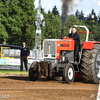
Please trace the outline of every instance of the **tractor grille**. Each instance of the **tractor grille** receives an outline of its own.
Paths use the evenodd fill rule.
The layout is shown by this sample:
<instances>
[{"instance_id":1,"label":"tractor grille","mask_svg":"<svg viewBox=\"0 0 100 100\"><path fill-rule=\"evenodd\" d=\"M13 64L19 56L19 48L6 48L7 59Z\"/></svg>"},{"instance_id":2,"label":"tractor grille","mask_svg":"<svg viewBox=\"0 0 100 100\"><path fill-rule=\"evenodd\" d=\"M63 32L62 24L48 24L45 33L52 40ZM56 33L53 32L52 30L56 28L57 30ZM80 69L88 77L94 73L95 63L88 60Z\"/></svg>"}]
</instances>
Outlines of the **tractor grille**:
<instances>
[{"instance_id":1,"label":"tractor grille","mask_svg":"<svg viewBox=\"0 0 100 100\"><path fill-rule=\"evenodd\" d=\"M52 40L54 41L50 40L45 40L44 43L44 55L49 55L47 54L55 55L56 53L56 49L55 51L56 47L56 41Z\"/></svg>"}]
</instances>

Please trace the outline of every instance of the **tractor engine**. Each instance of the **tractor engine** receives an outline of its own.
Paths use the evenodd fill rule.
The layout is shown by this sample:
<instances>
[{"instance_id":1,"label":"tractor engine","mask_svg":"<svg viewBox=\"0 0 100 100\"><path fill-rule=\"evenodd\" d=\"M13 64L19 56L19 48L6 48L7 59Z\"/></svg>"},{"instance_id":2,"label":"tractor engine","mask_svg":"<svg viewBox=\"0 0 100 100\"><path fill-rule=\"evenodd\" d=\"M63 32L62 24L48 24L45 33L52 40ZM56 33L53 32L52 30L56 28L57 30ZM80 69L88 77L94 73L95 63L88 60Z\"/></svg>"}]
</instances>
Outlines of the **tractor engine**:
<instances>
[{"instance_id":1,"label":"tractor engine","mask_svg":"<svg viewBox=\"0 0 100 100\"><path fill-rule=\"evenodd\" d=\"M51 61L53 63L73 63L74 61L74 46L75 44L73 39L69 38L64 38L63 40L61 39L45 39L43 42L43 58L47 61Z\"/></svg>"}]
</instances>

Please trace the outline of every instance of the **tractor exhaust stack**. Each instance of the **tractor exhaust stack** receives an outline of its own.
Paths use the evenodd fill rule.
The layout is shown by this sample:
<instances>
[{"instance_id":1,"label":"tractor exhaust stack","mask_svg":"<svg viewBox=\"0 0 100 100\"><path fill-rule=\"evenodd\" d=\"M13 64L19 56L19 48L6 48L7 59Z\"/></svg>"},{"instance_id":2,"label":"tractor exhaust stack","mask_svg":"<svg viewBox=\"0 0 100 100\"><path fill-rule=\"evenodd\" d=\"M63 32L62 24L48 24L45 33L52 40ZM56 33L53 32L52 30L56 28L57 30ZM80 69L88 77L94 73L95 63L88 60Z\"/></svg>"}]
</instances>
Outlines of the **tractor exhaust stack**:
<instances>
[{"instance_id":1,"label":"tractor exhaust stack","mask_svg":"<svg viewBox=\"0 0 100 100\"><path fill-rule=\"evenodd\" d=\"M64 35L64 29L61 29L61 39L63 39Z\"/></svg>"}]
</instances>

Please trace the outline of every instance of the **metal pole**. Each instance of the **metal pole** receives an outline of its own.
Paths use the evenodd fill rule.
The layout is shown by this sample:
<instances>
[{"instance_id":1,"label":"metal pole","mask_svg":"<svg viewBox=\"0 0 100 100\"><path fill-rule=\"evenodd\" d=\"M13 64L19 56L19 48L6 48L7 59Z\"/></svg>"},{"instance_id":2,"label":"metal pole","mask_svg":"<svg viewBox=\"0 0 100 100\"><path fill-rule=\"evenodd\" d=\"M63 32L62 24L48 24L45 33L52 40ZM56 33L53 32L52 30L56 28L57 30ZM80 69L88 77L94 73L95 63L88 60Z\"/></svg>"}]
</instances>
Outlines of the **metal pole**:
<instances>
[{"instance_id":1,"label":"metal pole","mask_svg":"<svg viewBox=\"0 0 100 100\"><path fill-rule=\"evenodd\" d=\"M35 53L36 57L35 59L39 59L41 55L41 26L40 28L41 20L41 0L39 0L39 2L36 16L37 24L36 32L35 39L35 45L36 55Z\"/></svg>"}]
</instances>

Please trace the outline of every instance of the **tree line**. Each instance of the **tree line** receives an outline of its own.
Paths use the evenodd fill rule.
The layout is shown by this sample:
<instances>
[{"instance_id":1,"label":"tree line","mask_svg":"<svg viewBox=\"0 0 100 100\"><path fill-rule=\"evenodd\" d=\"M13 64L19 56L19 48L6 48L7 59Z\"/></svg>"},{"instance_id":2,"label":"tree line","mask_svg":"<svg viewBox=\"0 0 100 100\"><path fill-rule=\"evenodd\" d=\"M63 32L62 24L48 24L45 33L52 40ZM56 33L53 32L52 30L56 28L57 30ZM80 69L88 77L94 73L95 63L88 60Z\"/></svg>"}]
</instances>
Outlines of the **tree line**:
<instances>
[{"instance_id":1,"label":"tree line","mask_svg":"<svg viewBox=\"0 0 100 100\"><path fill-rule=\"evenodd\" d=\"M28 47L31 49L33 49L35 44L35 37L36 29L33 25L33 20L34 22L37 11L35 8L34 1L36 0L0 0L0 41L1 45L5 40L6 42L6 44L12 45L16 45L21 46L21 44L24 40L26 42ZM89 35L89 40L94 41L100 41L100 12L97 13L99 13L98 16L96 14L93 8L92 10L85 20L84 21L84 17L85 19L83 11L79 12L78 10L74 13L76 14L70 15L68 16L66 24L64 30L64 36L67 36L69 32L69 30L72 26L76 24L77 25L84 25L88 27L91 32L91 28L92 22L90 21L91 19L91 15L94 14L94 18L95 22L93 22L93 27L92 31L93 33ZM41 7L42 13L44 15L45 27L42 27L41 41L43 42L43 39L60 39L61 37L61 17L58 10L56 6L55 5L51 12L49 10L47 14ZM85 41L86 38L86 34L80 34L81 41ZM82 31L86 31L83 29L78 28L77 31L81 30Z\"/></svg>"}]
</instances>

